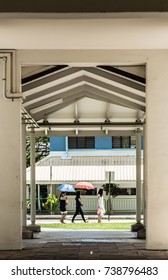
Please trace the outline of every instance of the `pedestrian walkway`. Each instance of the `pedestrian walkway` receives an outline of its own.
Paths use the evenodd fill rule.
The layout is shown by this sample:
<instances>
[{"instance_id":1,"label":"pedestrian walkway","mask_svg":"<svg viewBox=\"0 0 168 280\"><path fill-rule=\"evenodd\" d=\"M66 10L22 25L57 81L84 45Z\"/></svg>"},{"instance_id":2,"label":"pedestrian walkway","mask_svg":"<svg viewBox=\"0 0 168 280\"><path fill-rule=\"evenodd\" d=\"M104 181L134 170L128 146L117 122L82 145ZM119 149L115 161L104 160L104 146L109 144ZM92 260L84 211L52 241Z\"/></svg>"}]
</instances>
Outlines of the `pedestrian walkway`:
<instances>
[{"instance_id":1,"label":"pedestrian walkway","mask_svg":"<svg viewBox=\"0 0 168 280\"><path fill-rule=\"evenodd\" d=\"M128 231L91 231L93 230L77 231L53 230L43 229L40 233L35 234L34 239L23 240L23 250L5 251L0 251L0 259L3 260L74 260L147 260L168 260L168 250L145 250L145 240L138 240L135 233Z\"/></svg>"},{"instance_id":2,"label":"pedestrian walkway","mask_svg":"<svg viewBox=\"0 0 168 280\"><path fill-rule=\"evenodd\" d=\"M42 229L41 233L34 233L34 238L32 239L23 240L23 249L21 250L0 251L0 259L3 260L70 260L168 260L168 250L145 250L145 240L138 240L135 232L110 230L106 231L102 230L74 230L76 231L57 229Z\"/></svg>"}]
</instances>

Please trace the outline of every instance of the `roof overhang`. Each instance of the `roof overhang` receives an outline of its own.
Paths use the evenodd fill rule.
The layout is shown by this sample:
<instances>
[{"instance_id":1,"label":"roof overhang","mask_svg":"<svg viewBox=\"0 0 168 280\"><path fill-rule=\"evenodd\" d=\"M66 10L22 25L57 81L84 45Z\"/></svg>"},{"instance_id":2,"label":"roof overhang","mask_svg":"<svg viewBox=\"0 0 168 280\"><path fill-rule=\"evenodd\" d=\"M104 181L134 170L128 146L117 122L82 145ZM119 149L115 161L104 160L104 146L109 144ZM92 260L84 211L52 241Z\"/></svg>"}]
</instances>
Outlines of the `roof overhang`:
<instances>
[{"instance_id":1,"label":"roof overhang","mask_svg":"<svg viewBox=\"0 0 168 280\"><path fill-rule=\"evenodd\" d=\"M125 68L99 65L94 67L72 67L65 65L50 67L45 66L43 70L39 66L39 73L36 66L35 73L31 74L30 66L27 70L30 74L26 76L26 68L23 67L22 89L24 97L23 104L24 110L32 117L39 127L37 133L42 133L46 135L65 135L69 136L82 135L133 135L137 128L143 129L143 125L145 117L146 105L145 80L145 65L130 66Z\"/></svg>"}]
</instances>

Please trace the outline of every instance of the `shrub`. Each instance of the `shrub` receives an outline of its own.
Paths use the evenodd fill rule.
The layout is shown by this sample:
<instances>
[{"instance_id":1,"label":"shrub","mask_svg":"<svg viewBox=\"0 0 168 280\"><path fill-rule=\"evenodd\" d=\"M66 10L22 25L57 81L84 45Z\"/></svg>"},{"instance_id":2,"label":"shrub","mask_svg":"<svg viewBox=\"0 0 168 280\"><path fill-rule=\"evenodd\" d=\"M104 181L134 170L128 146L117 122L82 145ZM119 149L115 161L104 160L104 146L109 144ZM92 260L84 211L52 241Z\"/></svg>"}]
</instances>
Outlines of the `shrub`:
<instances>
[{"instance_id":1,"label":"shrub","mask_svg":"<svg viewBox=\"0 0 168 280\"><path fill-rule=\"evenodd\" d=\"M59 202L57 197L55 196L57 195L48 195L47 198L46 202L42 204L46 210L48 210L53 213L56 213L58 209Z\"/></svg>"}]
</instances>

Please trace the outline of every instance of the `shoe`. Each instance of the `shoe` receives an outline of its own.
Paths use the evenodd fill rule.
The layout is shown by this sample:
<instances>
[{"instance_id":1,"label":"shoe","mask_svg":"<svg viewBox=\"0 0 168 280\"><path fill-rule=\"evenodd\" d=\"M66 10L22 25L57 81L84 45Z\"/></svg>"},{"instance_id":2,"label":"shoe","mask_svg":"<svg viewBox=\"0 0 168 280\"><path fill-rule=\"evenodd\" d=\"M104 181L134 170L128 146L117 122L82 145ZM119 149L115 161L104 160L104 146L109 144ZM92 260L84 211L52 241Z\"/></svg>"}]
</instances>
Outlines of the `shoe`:
<instances>
[{"instance_id":1,"label":"shoe","mask_svg":"<svg viewBox=\"0 0 168 280\"><path fill-rule=\"evenodd\" d=\"M87 223L90 221L86 220L83 222Z\"/></svg>"},{"instance_id":2,"label":"shoe","mask_svg":"<svg viewBox=\"0 0 168 280\"><path fill-rule=\"evenodd\" d=\"M71 220L72 223L75 223L73 222L75 221Z\"/></svg>"}]
</instances>

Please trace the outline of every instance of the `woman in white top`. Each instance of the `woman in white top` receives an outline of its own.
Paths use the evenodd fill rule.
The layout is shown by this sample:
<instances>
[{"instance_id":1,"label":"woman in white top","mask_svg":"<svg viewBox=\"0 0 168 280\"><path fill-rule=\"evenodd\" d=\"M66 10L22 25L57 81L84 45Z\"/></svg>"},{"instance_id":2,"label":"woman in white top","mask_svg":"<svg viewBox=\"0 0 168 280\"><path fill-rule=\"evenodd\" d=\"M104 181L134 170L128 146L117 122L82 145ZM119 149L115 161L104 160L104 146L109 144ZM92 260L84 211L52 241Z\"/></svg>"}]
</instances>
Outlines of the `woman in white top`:
<instances>
[{"instance_id":1,"label":"woman in white top","mask_svg":"<svg viewBox=\"0 0 168 280\"><path fill-rule=\"evenodd\" d=\"M104 200L103 197L103 189L99 189L98 196L98 207L97 211L98 219L98 223L102 222L101 221L102 216L105 214Z\"/></svg>"}]
</instances>

